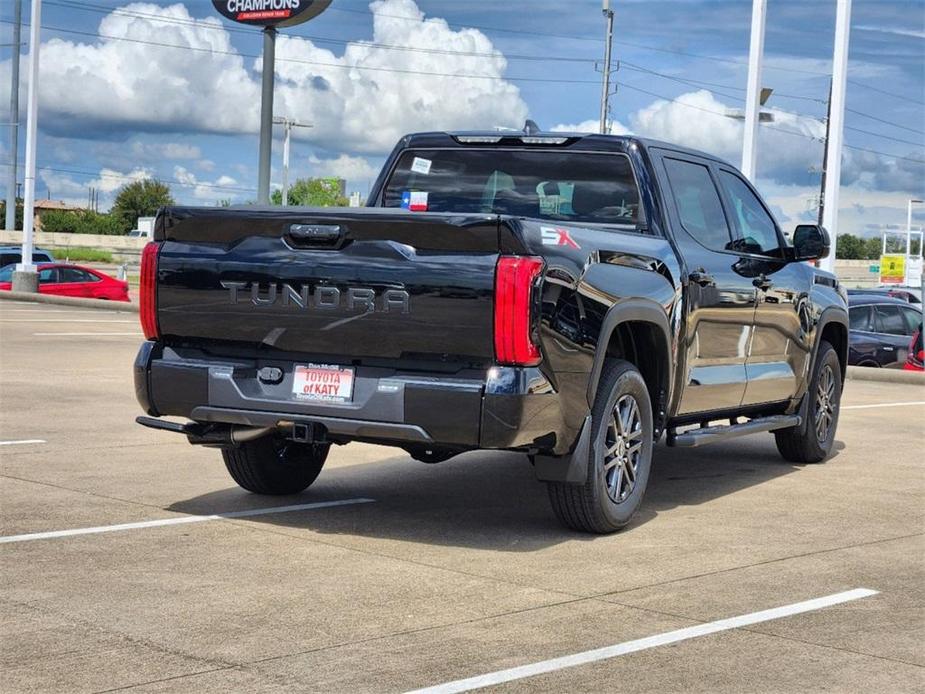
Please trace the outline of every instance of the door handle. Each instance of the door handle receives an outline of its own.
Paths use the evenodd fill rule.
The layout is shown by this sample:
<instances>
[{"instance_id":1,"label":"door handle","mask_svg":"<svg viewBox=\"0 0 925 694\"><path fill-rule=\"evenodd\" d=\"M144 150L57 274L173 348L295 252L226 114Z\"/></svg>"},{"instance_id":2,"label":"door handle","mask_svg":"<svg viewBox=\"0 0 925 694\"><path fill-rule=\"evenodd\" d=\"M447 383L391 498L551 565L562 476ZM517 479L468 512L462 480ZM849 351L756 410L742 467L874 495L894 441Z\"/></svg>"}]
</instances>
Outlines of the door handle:
<instances>
[{"instance_id":1,"label":"door handle","mask_svg":"<svg viewBox=\"0 0 925 694\"><path fill-rule=\"evenodd\" d=\"M715 286L716 282L714 277L708 273L702 268L694 271L689 274L689 279L690 281L703 287Z\"/></svg>"},{"instance_id":2,"label":"door handle","mask_svg":"<svg viewBox=\"0 0 925 694\"><path fill-rule=\"evenodd\" d=\"M755 278L752 283L757 288L765 291L769 289L774 283L766 277L766 276L762 274Z\"/></svg>"},{"instance_id":3,"label":"door handle","mask_svg":"<svg viewBox=\"0 0 925 694\"><path fill-rule=\"evenodd\" d=\"M342 238L343 232L342 227L338 225L306 224L291 224L288 232L290 237L302 244L331 244L338 241Z\"/></svg>"}]
</instances>

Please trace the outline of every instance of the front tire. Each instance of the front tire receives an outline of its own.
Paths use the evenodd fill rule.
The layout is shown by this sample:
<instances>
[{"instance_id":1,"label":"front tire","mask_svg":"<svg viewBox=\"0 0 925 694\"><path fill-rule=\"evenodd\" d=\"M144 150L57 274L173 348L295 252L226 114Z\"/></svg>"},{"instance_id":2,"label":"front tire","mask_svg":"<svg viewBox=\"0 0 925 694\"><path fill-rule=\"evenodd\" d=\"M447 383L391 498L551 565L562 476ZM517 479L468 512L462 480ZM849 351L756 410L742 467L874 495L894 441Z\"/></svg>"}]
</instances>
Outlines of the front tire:
<instances>
[{"instance_id":1,"label":"front tire","mask_svg":"<svg viewBox=\"0 0 925 694\"><path fill-rule=\"evenodd\" d=\"M821 341L811 380L804 398L809 398L803 409L805 413L804 420L800 425L774 432L777 448L783 458L788 461L798 463L819 463L827 458L833 445L838 419L842 389L842 376L841 367L836 351L828 341Z\"/></svg>"},{"instance_id":2,"label":"front tire","mask_svg":"<svg viewBox=\"0 0 925 694\"><path fill-rule=\"evenodd\" d=\"M330 445L296 443L274 436L267 436L235 446L222 447L222 454L227 470L238 485L253 493L269 495L283 495L296 494L308 488L318 476L326 460Z\"/></svg>"},{"instance_id":3,"label":"front tire","mask_svg":"<svg viewBox=\"0 0 925 694\"><path fill-rule=\"evenodd\" d=\"M652 409L647 387L638 369L627 361L612 359L605 362L592 413L591 446L586 483L581 485L552 482L547 483L550 502L559 521L571 529L598 534L612 533L627 525L641 504L649 478L654 442Z\"/></svg>"}]
</instances>

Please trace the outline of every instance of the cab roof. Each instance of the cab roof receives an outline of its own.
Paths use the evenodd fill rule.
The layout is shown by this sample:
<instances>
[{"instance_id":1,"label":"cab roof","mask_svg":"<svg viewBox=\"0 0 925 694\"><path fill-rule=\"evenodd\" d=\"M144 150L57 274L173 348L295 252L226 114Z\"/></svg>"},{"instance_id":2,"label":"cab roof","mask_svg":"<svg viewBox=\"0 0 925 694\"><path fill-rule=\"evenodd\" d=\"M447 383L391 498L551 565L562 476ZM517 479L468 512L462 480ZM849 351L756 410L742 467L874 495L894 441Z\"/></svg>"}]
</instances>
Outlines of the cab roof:
<instances>
[{"instance_id":1,"label":"cab roof","mask_svg":"<svg viewBox=\"0 0 925 694\"><path fill-rule=\"evenodd\" d=\"M414 133L406 135L399 144L405 148L446 147L463 148L467 146L489 147L494 146L519 147L544 146L543 142L524 143L524 138L535 140L547 140L546 146L557 147L578 151L624 152L634 146L643 149L664 149L719 162L728 165L732 164L716 156L705 152L658 140L630 135L611 135L576 132L540 131L530 132L515 130L481 130L479 131L435 131ZM566 141L558 143L552 141L562 139ZM498 138L495 142L483 141ZM463 140L484 140L467 142Z\"/></svg>"}]
</instances>

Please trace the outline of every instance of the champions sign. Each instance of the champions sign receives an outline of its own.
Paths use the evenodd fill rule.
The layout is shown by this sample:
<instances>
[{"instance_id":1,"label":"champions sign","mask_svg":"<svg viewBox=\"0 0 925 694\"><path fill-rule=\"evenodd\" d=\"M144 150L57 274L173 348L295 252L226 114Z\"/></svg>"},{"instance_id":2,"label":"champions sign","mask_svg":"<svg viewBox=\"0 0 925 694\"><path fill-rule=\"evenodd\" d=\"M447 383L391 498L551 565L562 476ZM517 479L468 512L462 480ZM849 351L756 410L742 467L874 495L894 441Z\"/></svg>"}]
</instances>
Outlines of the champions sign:
<instances>
[{"instance_id":1,"label":"champions sign","mask_svg":"<svg viewBox=\"0 0 925 694\"><path fill-rule=\"evenodd\" d=\"M309 20L324 11L331 4L331 0L213 0L213 4L216 10L228 19L245 24L263 26L284 27L294 25Z\"/></svg>"}]
</instances>

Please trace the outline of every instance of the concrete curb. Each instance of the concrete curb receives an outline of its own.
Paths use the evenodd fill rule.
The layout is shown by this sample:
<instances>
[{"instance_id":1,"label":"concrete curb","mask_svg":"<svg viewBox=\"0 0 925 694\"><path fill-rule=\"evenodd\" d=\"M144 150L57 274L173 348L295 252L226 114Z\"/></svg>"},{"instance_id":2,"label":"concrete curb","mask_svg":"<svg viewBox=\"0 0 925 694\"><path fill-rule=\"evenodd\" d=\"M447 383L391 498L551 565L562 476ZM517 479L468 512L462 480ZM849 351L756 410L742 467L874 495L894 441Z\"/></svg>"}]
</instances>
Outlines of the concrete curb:
<instances>
[{"instance_id":1,"label":"concrete curb","mask_svg":"<svg viewBox=\"0 0 925 694\"><path fill-rule=\"evenodd\" d=\"M0 300L22 301L36 303L49 304L127 312L139 312L139 306L132 302L121 302L93 299L60 296L37 293L5 291L0 291Z\"/></svg>"},{"instance_id":2,"label":"concrete curb","mask_svg":"<svg viewBox=\"0 0 925 694\"><path fill-rule=\"evenodd\" d=\"M913 385L925 386L925 372L917 372L898 369L888 369L871 367L849 366L847 368L846 378L851 380L884 382L895 383L901 383Z\"/></svg>"}]
</instances>

